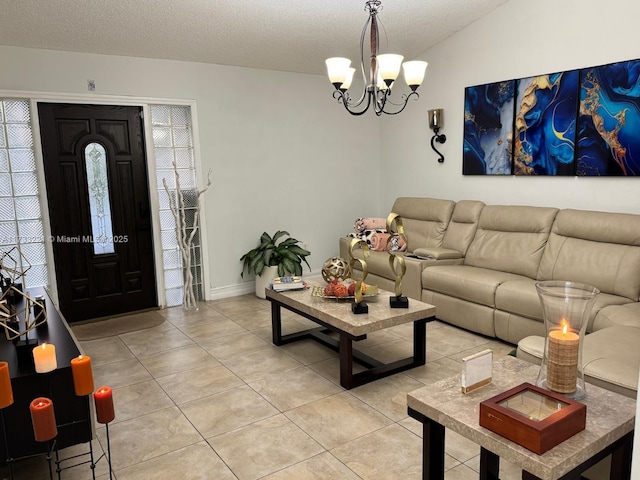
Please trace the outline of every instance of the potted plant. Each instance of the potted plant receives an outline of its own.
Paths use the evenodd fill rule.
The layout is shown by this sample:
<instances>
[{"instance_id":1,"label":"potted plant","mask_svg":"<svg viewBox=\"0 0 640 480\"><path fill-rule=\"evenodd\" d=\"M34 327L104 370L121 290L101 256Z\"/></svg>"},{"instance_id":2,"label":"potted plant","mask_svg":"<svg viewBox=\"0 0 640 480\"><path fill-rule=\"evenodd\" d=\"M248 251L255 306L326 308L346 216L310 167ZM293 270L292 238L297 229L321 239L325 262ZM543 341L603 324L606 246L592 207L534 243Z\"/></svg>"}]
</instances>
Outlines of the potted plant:
<instances>
[{"instance_id":1,"label":"potted plant","mask_svg":"<svg viewBox=\"0 0 640 480\"><path fill-rule=\"evenodd\" d=\"M278 231L272 236L265 232L261 235L259 246L244 254L240 259L243 263L242 277L246 271L256 274L256 295L265 299L264 289L273 278L289 274L301 276L303 260L311 270L306 258L311 253L299 246L300 241L290 237L288 231Z\"/></svg>"}]
</instances>

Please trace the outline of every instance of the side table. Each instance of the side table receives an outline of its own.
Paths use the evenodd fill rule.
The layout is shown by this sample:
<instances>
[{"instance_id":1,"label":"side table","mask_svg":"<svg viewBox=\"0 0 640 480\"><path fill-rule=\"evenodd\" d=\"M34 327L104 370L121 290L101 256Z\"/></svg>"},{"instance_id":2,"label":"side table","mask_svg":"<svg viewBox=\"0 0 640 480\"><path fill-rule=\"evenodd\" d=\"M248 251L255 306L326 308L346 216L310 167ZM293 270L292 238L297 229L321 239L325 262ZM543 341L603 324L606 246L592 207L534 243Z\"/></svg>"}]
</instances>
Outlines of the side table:
<instances>
[{"instance_id":1,"label":"side table","mask_svg":"<svg viewBox=\"0 0 640 480\"><path fill-rule=\"evenodd\" d=\"M470 394L462 394L460 388L460 374L409 393L407 397L409 416L423 423L423 479L444 480L444 446L445 428L449 428L481 446L480 478L484 480L499 480L499 459L503 458L523 469L522 480L571 480L580 478L580 474L610 454L613 455L610 476L612 480L630 479L635 411L635 400L607 390L588 384L586 398L582 401L587 407L586 429L582 431L542 455L538 455L499 435L479 425L479 403L524 382L535 383L539 366L508 356L494 362L492 383Z\"/></svg>"}]
</instances>

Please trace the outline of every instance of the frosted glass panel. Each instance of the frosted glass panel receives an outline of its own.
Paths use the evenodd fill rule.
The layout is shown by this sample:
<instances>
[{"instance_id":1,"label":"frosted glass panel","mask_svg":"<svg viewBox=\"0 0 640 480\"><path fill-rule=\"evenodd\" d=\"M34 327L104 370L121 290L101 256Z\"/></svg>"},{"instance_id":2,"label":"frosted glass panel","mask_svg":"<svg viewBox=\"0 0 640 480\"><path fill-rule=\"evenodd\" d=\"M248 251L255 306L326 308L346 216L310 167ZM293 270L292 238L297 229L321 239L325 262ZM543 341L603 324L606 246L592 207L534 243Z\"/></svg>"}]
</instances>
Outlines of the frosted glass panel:
<instances>
[{"instance_id":1,"label":"frosted glass panel","mask_svg":"<svg viewBox=\"0 0 640 480\"><path fill-rule=\"evenodd\" d=\"M85 161L87 177L87 183L89 195L92 233L94 254L107 254L114 253L113 235L111 213L109 198L109 189L107 171L107 161L105 148L97 143L90 143L85 149Z\"/></svg>"},{"instance_id":2,"label":"frosted glass panel","mask_svg":"<svg viewBox=\"0 0 640 480\"><path fill-rule=\"evenodd\" d=\"M40 203L38 197L14 197L15 204L16 216L17 220L39 219L41 218Z\"/></svg>"},{"instance_id":3,"label":"frosted glass panel","mask_svg":"<svg viewBox=\"0 0 640 480\"><path fill-rule=\"evenodd\" d=\"M0 221L10 221L15 219L14 203L12 198L0 198Z\"/></svg>"},{"instance_id":4,"label":"frosted glass panel","mask_svg":"<svg viewBox=\"0 0 640 480\"><path fill-rule=\"evenodd\" d=\"M183 106L172 106L171 111L172 125L178 125L191 126L191 121L190 108Z\"/></svg>"},{"instance_id":5,"label":"frosted glass panel","mask_svg":"<svg viewBox=\"0 0 640 480\"><path fill-rule=\"evenodd\" d=\"M34 154L33 150L29 149L11 149L9 153L11 164L11 170L14 172L31 172L35 171L35 161Z\"/></svg>"},{"instance_id":6,"label":"frosted glass panel","mask_svg":"<svg viewBox=\"0 0 640 480\"><path fill-rule=\"evenodd\" d=\"M23 100L8 100L4 102L4 110L5 118L7 123L30 123L30 117L29 106L27 102Z\"/></svg>"},{"instance_id":7,"label":"frosted glass panel","mask_svg":"<svg viewBox=\"0 0 640 480\"><path fill-rule=\"evenodd\" d=\"M16 124L6 124L7 134L7 143L10 148L32 148L33 143L30 125Z\"/></svg>"},{"instance_id":8,"label":"frosted glass panel","mask_svg":"<svg viewBox=\"0 0 640 480\"><path fill-rule=\"evenodd\" d=\"M38 195L38 188L37 177L34 171L27 173L16 173L12 175L14 195L17 196L31 196Z\"/></svg>"}]
</instances>

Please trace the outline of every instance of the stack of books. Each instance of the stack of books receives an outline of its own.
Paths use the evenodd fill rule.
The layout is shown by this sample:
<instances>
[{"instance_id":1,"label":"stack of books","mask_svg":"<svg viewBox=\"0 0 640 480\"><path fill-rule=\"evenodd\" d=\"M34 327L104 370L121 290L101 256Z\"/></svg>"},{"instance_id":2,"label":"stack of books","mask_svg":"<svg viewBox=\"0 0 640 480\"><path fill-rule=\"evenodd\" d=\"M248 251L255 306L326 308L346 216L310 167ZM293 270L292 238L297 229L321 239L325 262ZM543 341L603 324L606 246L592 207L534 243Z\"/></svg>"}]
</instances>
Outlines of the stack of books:
<instances>
[{"instance_id":1,"label":"stack of books","mask_svg":"<svg viewBox=\"0 0 640 480\"><path fill-rule=\"evenodd\" d=\"M301 277L297 276L285 276L283 277L277 277L273 279L272 284L272 289L279 292L283 291L304 289L306 286Z\"/></svg>"}]
</instances>

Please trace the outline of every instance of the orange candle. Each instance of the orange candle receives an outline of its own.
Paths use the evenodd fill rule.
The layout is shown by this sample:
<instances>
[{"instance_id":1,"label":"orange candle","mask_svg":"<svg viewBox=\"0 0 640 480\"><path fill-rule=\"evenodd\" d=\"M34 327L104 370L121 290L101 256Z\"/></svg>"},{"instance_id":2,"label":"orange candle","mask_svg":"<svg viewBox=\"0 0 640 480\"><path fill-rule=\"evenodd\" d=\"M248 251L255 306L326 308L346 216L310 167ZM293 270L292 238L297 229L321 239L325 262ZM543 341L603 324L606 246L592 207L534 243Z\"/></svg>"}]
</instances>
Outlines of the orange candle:
<instances>
[{"instance_id":1,"label":"orange candle","mask_svg":"<svg viewBox=\"0 0 640 480\"><path fill-rule=\"evenodd\" d=\"M35 369L37 373L47 373L57 369L57 363L55 346L51 344L42 343L44 344L38 346L33 349L33 353Z\"/></svg>"},{"instance_id":2,"label":"orange candle","mask_svg":"<svg viewBox=\"0 0 640 480\"><path fill-rule=\"evenodd\" d=\"M91 361L90 357L85 355L81 355L71 360L71 366L75 392L76 396L85 396L91 394L94 389L94 383L92 374Z\"/></svg>"},{"instance_id":3,"label":"orange candle","mask_svg":"<svg viewBox=\"0 0 640 480\"><path fill-rule=\"evenodd\" d=\"M106 385L98 389L94 394L94 398L96 410L96 414L98 423L105 424L114 420L115 416L112 394L112 389Z\"/></svg>"},{"instance_id":4,"label":"orange candle","mask_svg":"<svg viewBox=\"0 0 640 480\"><path fill-rule=\"evenodd\" d=\"M0 410L9 406L14 402L11 382L8 364L7 362L0 362Z\"/></svg>"},{"instance_id":5,"label":"orange candle","mask_svg":"<svg viewBox=\"0 0 640 480\"><path fill-rule=\"evenodd\" d=\"M57 429L53 405L52 401L49 399L44 397L40 397L33 400L30 405L30 409L34 433L35 440L39 442L45 442L57 437Z\"/></svg>"}]
</instances>

